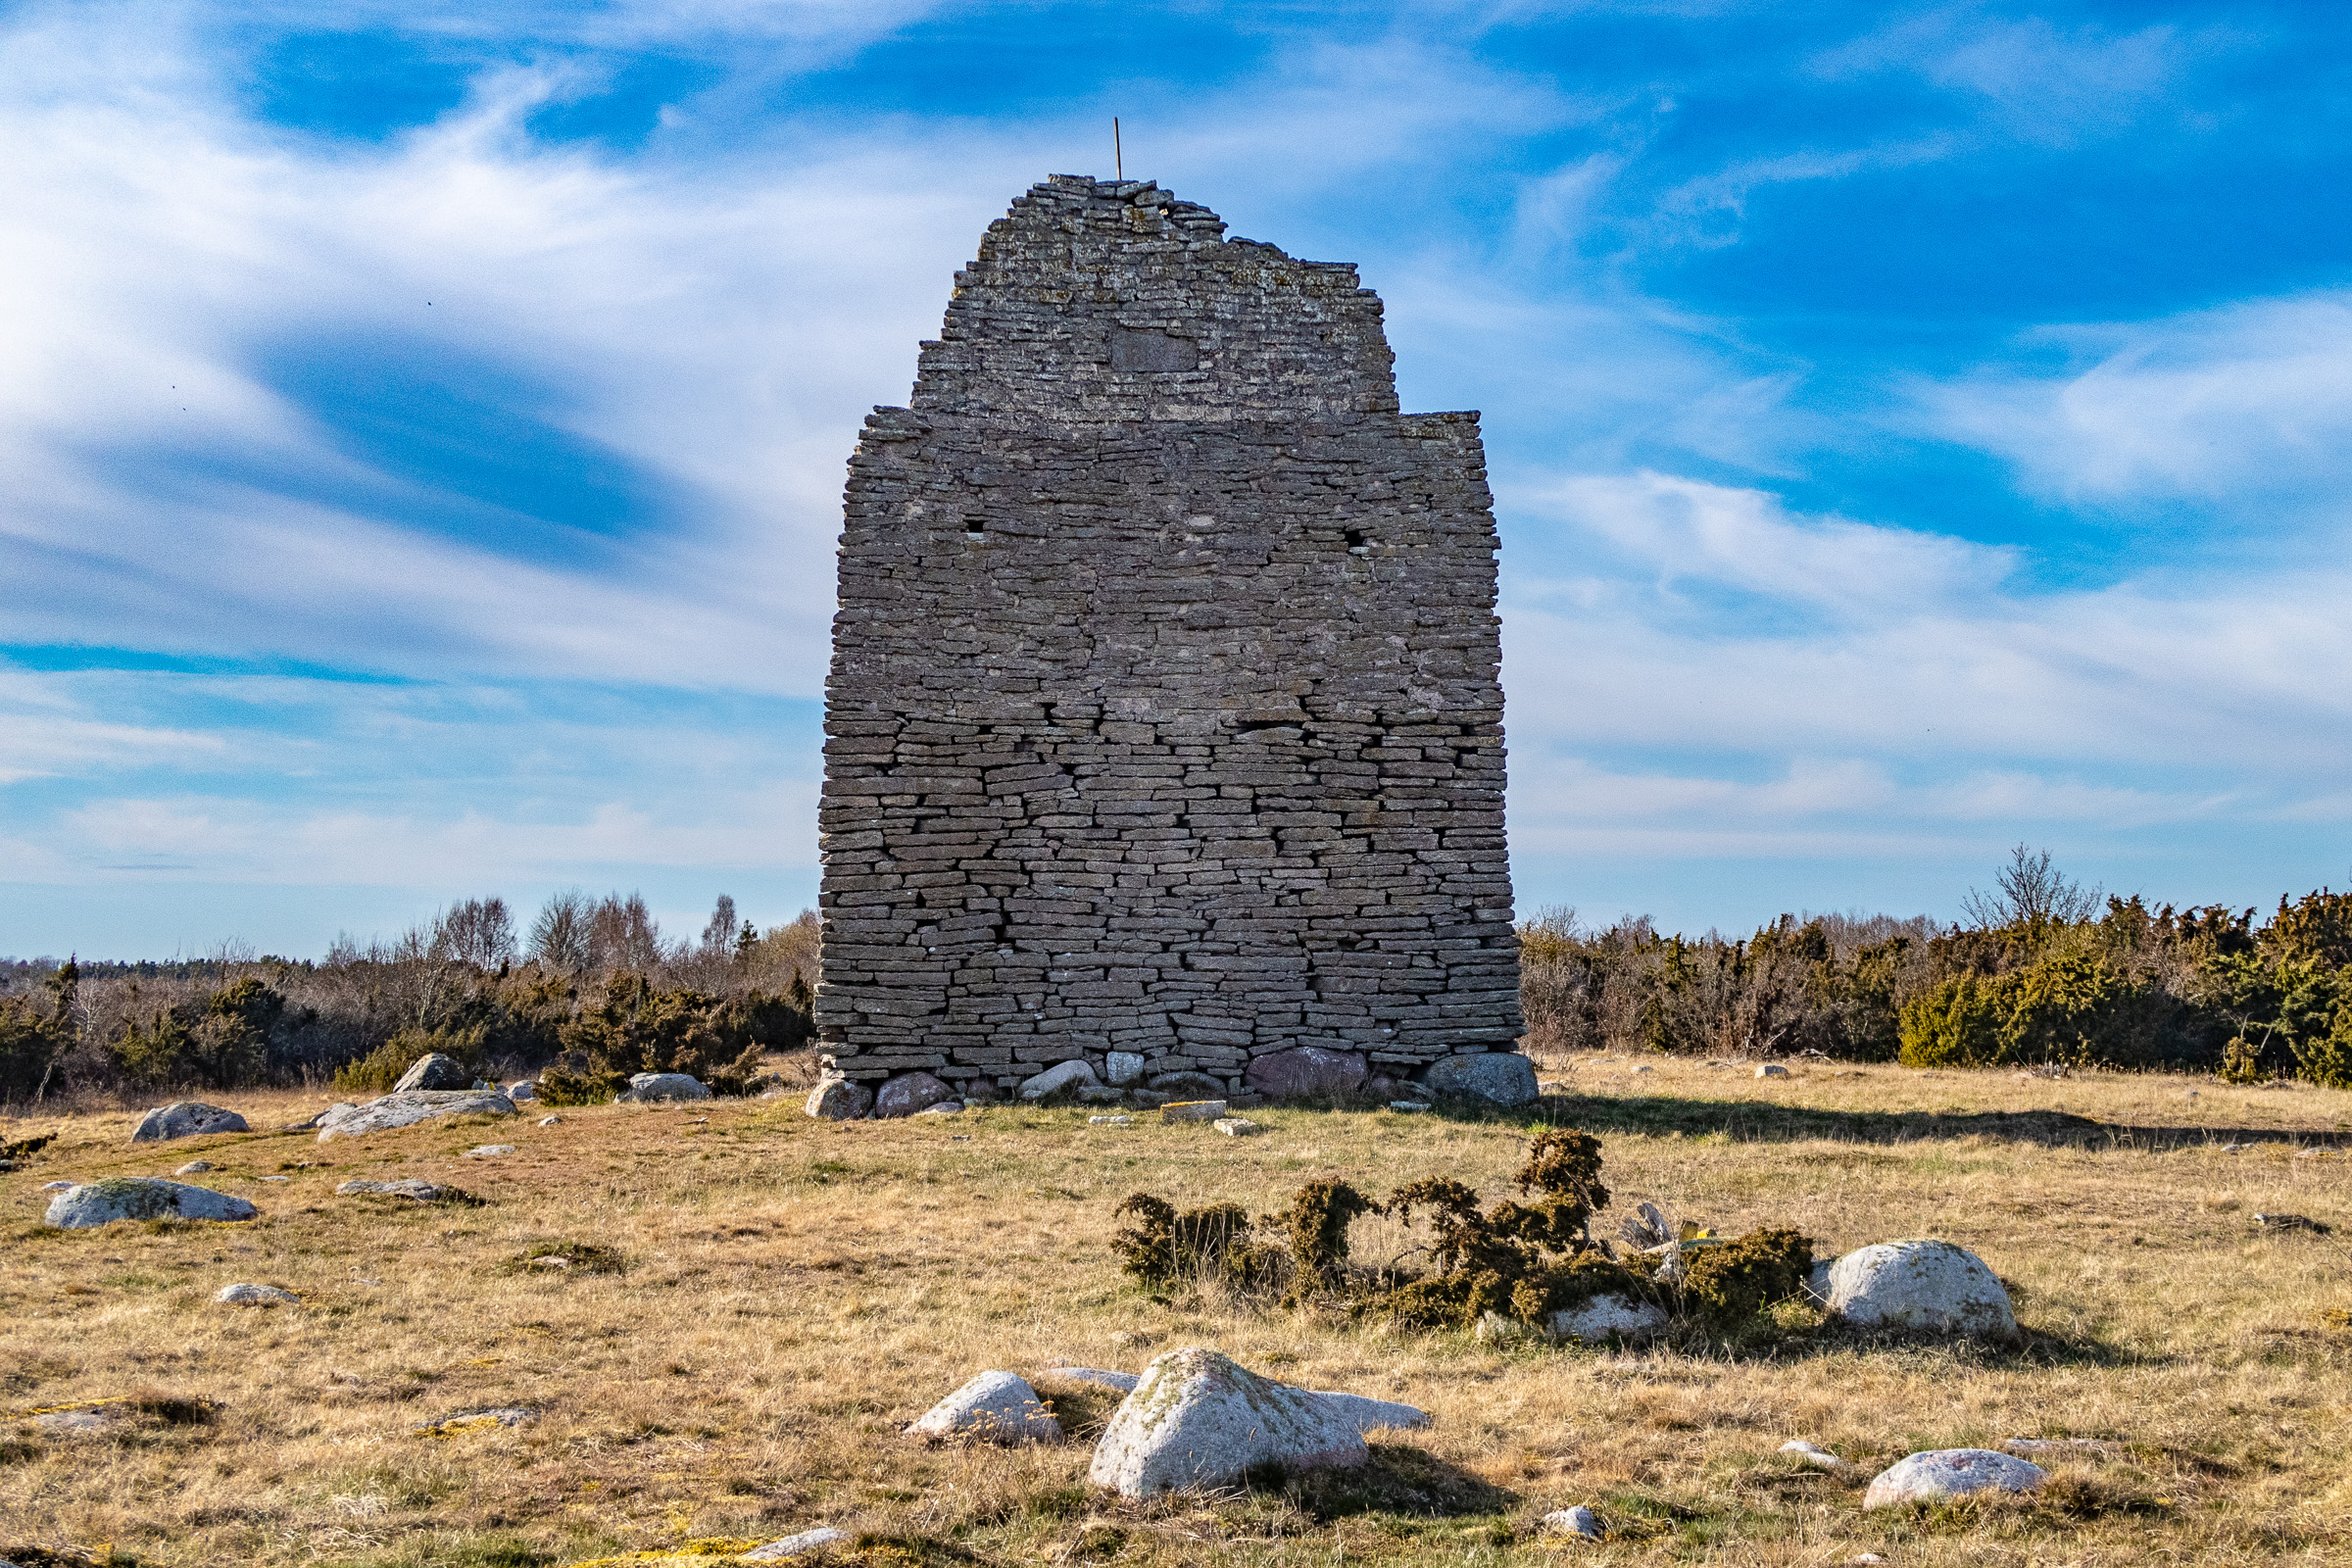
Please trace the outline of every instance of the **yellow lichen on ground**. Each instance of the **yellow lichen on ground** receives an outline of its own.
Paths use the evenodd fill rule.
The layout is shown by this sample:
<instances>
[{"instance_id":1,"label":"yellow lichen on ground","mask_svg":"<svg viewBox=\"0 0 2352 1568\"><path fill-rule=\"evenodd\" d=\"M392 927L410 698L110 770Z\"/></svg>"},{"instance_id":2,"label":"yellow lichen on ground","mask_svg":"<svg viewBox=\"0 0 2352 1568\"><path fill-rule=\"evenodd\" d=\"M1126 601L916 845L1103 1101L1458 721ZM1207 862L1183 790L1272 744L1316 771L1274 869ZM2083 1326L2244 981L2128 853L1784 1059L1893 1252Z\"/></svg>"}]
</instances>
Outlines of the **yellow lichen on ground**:
<instances>
[{"instance_id":1,"label":"yellow lichen on ground","mask_svg":"<svg viewBox=\"0 0 2352 1568\"><path fill-rule=\"evenodd\" d=\"M1565 1088L1533 1119L1253 1109L1266 1136L1237 1142L1200 1125L1088 1126L1084 1109L997 1109L886 1123L816 1123L790 1101L566 1109L560 1124L474 1118L320 1145L310 1135L261 1133L131 1146L132 1107L0 1123L0 1139L61 1134L30 1165L0 1177L0 1547L114 1544L118 1562L504 1567L681 1558L693 1543L764 1541L829 1524L858 1537L826 1560L876 1562L1541 1562L1829 1564L1871 1550L1906 1565L2352 1560L2352 1344L2348 1160L2320 1142L2352 1125L2352 1095L2158 1076L2051 1079L1817 1062L1760 1081L1741 1068L1658 1058L1546 1063ZM1107 1247L1113 1205L1131 1192L1271 1210L1307 1180L1346 1178L1378 1196L1410 1179L1448 1174L1498 1198L1542 1116L1598 1135L1616 1220L1643 1199L1721 1235L1790 1225L1834 1251L1879 1240L1940 1235L1979 1251L2009 1284L2034 1342L2023 1350L1814 1338L1741 1353L1498 1348L1318 1311L1266 1310L1200 1289L1155 1302L1123 1279ZM900 1429L979 1370L1032 1374L1077 1433L1096 1431L1116 1399L1044 1377L1054 1358L1126 1369L1196 1343L1283 1381L1412 1401L1437 1415L1432 1431L1381 1437L1365 1473L1211 1498L1122 1504L1086 1487L1087 1445L1003 1449L914 1444ZM1919 1447L1991 1445L2008 1436L2110 1439L2105 1453L2051 1461L2053 1486L2025 1502L1865 1516L1858 1487L1776 1451L1804 1437L1871 1469ZM259 1221L44 1230L45 1182L170 1173L196 1156L220 1168L190 1179L252 1199ZM341 1181L406 1176L461 1185L480 1207L336 1195ZM1544 1538L1541 1515L1581 1501L1610 1530L1600 1550ZM325 1096L219 1096L261 1128L312 1113ZM297 1291L296 1306L221 1307L211 1293L242 1280ZM417 1428L485 1407L527 1407L538 1419L421 1437ZM1360 1254L1408 1246L1392 1221L1364 1218L1352 1234ZM2286 1211L2335 1227L2332 1234L2264 1231L2252 1216ZM86 1431L43 1427L36 1412L99 1410ZM465 1159L492 1131L514 1154Z\"/></svg>"}]
</instances>

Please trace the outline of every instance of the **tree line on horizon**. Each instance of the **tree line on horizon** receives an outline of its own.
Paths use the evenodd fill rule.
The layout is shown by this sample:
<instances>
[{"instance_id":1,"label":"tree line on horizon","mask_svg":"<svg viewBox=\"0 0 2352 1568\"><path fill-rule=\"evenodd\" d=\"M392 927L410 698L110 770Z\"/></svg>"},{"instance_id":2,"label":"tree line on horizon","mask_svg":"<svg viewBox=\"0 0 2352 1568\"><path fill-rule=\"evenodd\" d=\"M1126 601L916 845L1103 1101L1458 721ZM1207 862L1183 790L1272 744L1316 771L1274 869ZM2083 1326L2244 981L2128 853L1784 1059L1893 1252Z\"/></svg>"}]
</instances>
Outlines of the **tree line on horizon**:
<instances>
[{"instance_id":1,"label":"tree line on horizon","mask_svg":"<svg viewBox=\"0 0 2352 1568\"><path fill-rule=\"evenodd\" d=\"M383 1092L416 1057L438 1051L487 1080L528 1072L554 1077L560 1098L604 1099L633 1071L688 1071L723 1087L744 1085L763 1052L797 1050L812 1039L819 924L813 910L764 931L739 916L732 898L721 895L698 939L668 940L639 894L591 897L575 889L553 896L523 931L502 898L464 900L387 941L338 938L322 960L297 960L225 948L207 959L159 962L0 961L0 1102L24 1102L327 1082L351 1094Z\"/></svg>"},{"instance_id":2,"label":"tree line on horizon","mask_svg":"<svg viewBox=\"0 0 2352 1568\"><path fill-rule=\"evenodd\" d=\"M2352 895L2318 889L2259 919L2257 907L2149 906L2141 896L2108 897L2064 875L2048 855L2019 845L1989 892L1971 892L1961 921L1942 926L1925 917L1784 915L1745 938L1663 936L1642 916L1593 930L1563 908L1522 925L1522 994L1533 1049L1770 1057L1804 1054L1915 1066L2090 1067L2209 1071L2243 1082L2292 1078L2352 1088Z\"/></svg>"},{"instance_id":3,"label":"tree line on horizon","mask_svg":"<svg viewBox=\"0 0 2352 1568\"><path fill-rule=\"evenodd\" d=\"M1748 937L1660 935L1645 916L1592 929L1558 908L1519 926L1528 1049L1769 1057L1803 1054L1920 1066L2064 1066L2212 1071L2238 1082L2289 1077L2352 1088L2352 895L2317 890L2258 920L2256 908L2158 906L2085 889L2021 844L1989 892L1970 894L1959 922L1885 916L1785 914ZM640 896L557 894L522 931L502 899L466 900L388 941L338 940L318 962L226 952L194 962L0 962L0 1102L325 1082L355 1094L384 1090L416 1056L437 1050L488 1077L535 1071L560 1100L604 1098L633 1070L686 1070L723 1087L748 1085L762 1053L800 1049L813 1040L813 993L821 955L815 911L760 932L722 895L698 939L667 940Z\"/></svg>"}]
</instances>

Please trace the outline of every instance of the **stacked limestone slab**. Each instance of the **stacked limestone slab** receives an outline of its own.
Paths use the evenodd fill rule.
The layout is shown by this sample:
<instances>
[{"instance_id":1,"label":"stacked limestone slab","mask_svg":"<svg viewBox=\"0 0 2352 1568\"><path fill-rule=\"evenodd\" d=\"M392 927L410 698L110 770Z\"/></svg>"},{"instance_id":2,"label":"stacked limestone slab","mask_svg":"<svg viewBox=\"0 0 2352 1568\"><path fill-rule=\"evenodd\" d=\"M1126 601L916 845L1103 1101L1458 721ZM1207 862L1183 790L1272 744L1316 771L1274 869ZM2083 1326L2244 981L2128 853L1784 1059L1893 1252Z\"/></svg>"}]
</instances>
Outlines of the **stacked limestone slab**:
<instances>
[{"instance_id":1,"label":"stacked limestone slab","mask_svg":"<svg viewBox=\"0 0 2352 1568\"><path fill-rule=\"evenodd\" d=\"M1298 262L1271 246L1227 238L1216 215L1147 184L1054 175L1016 201L958 277L940 341L924 344L910 408L875 410L850 466L826 727L819 1037L847 1076L871 1081L919 1068L982 1097L1063 1060L1141 1052L1152 1075L1191 1069L1238 1084L1251 1056L1309 1045L1364 1054L1374 1071L1399 1076L1452 1052L1509 1049L1522 1028L1506 846L1494 530L1476 414L1400 415L1378 302L1348 265Z\"/></svg>"}]
</instances>

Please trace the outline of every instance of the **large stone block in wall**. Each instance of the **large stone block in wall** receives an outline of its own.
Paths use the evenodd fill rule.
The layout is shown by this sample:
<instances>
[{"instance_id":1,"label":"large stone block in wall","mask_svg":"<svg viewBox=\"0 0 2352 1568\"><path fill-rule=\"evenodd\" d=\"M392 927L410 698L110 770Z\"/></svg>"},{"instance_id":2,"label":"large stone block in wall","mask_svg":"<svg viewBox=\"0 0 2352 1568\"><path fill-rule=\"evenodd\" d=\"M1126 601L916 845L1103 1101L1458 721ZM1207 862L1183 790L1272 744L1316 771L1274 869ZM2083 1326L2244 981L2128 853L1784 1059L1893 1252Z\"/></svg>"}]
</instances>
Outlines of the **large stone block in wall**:
<instances>
[{"instance_id":1,"label":"large stone block in wall","mask_svg":"<svg viewBox=\"0 0 2352 1568\"><path fill-rule=\"evenodd\" d=\"M867 1082L914 1068L1009 1087L1056 1062L1141 1054L1146 1075L1199 1071L1237 1087L1253 1058L1307 1050L1394 1065L1509 1045L1521 1028L1503 817L1504 763L1494 525L1476 414L1401 414L1378 301L1348 264L1311 263L1226 233L1216 215L1147 184L1054 175L1016 201L958 276L939 341L923 344L910 406L874 411L852 460L846 500L820 819L826 973L815 1004L819 1036L845 1075Z\"/></svg>"}]
</instances>

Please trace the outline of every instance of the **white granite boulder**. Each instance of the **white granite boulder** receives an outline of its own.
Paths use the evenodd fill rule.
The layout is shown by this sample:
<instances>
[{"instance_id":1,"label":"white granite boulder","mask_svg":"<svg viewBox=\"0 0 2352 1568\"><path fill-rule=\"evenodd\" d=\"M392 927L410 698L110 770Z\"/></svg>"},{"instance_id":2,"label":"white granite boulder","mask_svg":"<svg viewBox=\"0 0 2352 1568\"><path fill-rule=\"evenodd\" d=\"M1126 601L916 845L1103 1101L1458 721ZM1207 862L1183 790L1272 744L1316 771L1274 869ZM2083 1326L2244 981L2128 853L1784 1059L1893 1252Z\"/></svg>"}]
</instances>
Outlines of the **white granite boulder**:
<instances>
[{"instance_id":1,"label":"white granite boulder","mask_svg":"<svg viewBox=\"0 0 2352 1568\"><path fill-rule=\"evenodd\" d=\"M1554 1339L1593 1343L1614 1339L1631 1342L1654 1338L1670 1326L1669 1314L1659 1305L1622 1294L1613 1293L1595 1296L1574 1307L1550 1314L1547 1326Z\"/></svg>"},{"instance_id":2,"label":"white granite boulder","mask_svg":"<svg viewBox=\"0 0 2352 1568\"><path fill-rule=\"evenodd\" d=\"M416 1060L393 1085L393 1093L416 1091L459 1091L472 1088L475 1081L473 1075L455 1059L443 1054L431 1053Z\"/></svg>"},{"instance_id":3,"label":"white granite boulder","mask_svg":"<svg viewBox=\"0 0 2352 1568\"><path fill-rule=\"evenodd\" d=\"M223 1287L214 1295L213 1300L220 1304L258 1306L266 1307L296 1303L300 1298L293 1293L271 1286L250 1283L235 1283Z\"/></svg>"},{"instance_id":4,"label":"white granite boulder","mask_svg":"<svg viewBox=\"0 0 2352 1568\"><path fill-rule=\"evenodd\" d=\"M1429 1093L1444 1097L1481 1100L1506 1106L1526 1104L1540 1098L1534 1066L1524 1054L1498 1052L1456 1054L1442 1058L1422 1072L1420 1082Z\"/></svg>"},{"instance_id":5,"label":"white granite boulder","mask_svg":"<svg viewBox=\"0 0 2352 1568\"><path fill-rule=\"evenodd\" d=\"M1278 1464L1297 1470L1364 1464L1369 1453L1351 1414L1311 1393L1255 1376L1217 1351L1196 1348L1171 1351L1153 1360L1113 1415L1098 1445L1089 1471L1091 1482L1130 1497L1222 1486L1259 1465Z\"/></svg>"},{"instance_id":6,"label":"white granite boulder","mask_svg":"<svg viewBox=\"0 0 2352 1568\"><path fill-rule=\"evenodd\" d=\"M179 1219L234 1222L253 1219L258 1211L247 1200L199 1187L151 1178L110 1177L73 1187L53 1198L45 1212L45 1224L59 1228L88 1228L122 1220Z\"/></svg>"},{"instance_id":7,"label":"white granite boulder","mask_svg":"<svg viewBox=\"0 0 2352 1568\"><path fill-rule=\"evenodd\" d=\"M859 1119L867 1115L873 1104L873 1095L861 1085L840 1074L823 1074L805 1103L806 1114L812 1118L834 1120Z\"/></svg>"},{"instance_id":8,"label":"white granite boulder","mask_svg":"<svg viewBox=\"0 0 2352 1568\"><path fill-rule=\"evenodd\" d=\"M956 1093L949 1085L930 1073L917 1071L899 1075L886 1082L874 1097L873 1115L882 1119L902 1117L919 1113L932 1105L956 1099Z\"/></svg>"},{"instance_id":9,"label":"white granite boulder","mask_svg":"<svg viewBox=\"0 0 2352 1568\"><path fill-rule=\"evenodd\" d=\"M1541 1521L1544 1530L1556 1534L1572 1535L1590 1540L1600 1540L1603 1532L1596 1516L1590 1507L1580 1504L1546 1514Z\"/></svg>"},{"instance_id":10,"label":"white granite boulder","mask_svg":"<svg viewBox=\"0 0 2352 1568\"><path fill-rule=\"evenodd\" d=\"M704 1101L713 1097L710 1089L690 1074L643 1072L631 1075L627 1088L616 1097L618 1102L645 1102L671 1101Z\"/></svg>"},{"instance_id":11,"label":"white granite boulder","mask_svg":"<svg viewBox=\"0 0 2352 1568\"><path fill-rule=\"evenodd\" d=\"M430 1091L416 1090L390 1094L361 1104L333 1106L320 1120L319 1143L404 1127L434 1118L464 1114L514 1114L516 1105L502 1093L494 1090Z\"/></svg>"},{"instance_id":12,"label":"white granite boulder","mask_svg":"<svg viewBox=\"0 0 2352 1568\"><path fill-rule=\"evenodd\" d=\"M1018 1087L1018 1097L1025 1101L1039 1101L1065 1089L1076 1090L1101 1086L1093 1067L1084 1059L1074 1059L1058 1063L1023 1081Z\"/></svg>"},{"instance_id":13,"label":"white granite boulder","mask_svg":"<svg viewBox=\"0 0 2352 1568\"><path fill-rule=\"evenodd\" d=\"M1987 1449L1963 1448L1913 1453L1874 1478L1865 1494L1862 1508L1869 1510L1909 1503L1966 1496L1992 1491L2024 1493L2040 1486L2047 1476L2040 1467L2021 1458Z\"/></svg>"},{"instance_id":14,"label":"white granite boulder","mask_svg":"<svg viewBox=\"0 0 2352 1568\"><path fill-rule=\"evenodd\" d=\"M518 1104L538 1100L536 1082L532 1080L523 1080L508 1085L505 1091L508 1098Z\"/></svg>"},{"instance_id":15,"label":"white granite boulder","mask_svg":"<svg viewBox=\"0 0 2352 1568\"><path fill-rule=\"evenodd\" d=\"M940 1438L966 1438L1006 1445L1060 1442L1063 1434L1059 1424L1027 1381L1010 1372L989 1371L979 1375L942 1400L908 1427L909 1434Z\"/></svg>"},{"instance_id":16,"label":"white granite boulder","mask_svg":"<svg viewBox=\"0 0 2352 1568\"><path fill-rule=\"evenodd\" d=\"M132 1142L166 1141L191 1136L250 1131L246 1120L238 1112L201 1102L181 1102L151 1109L145 1114L132 1133Z\"/></svg>"},{"instance_id":17,"label":"white granite boulder","mask_svg":"<svg viewBox=\"0 0 2352 1568\"><path fill-rule=\"evenodd\" d=\"M2008 1293L1986 1265L1973 1253L1953 1244L1935 1240L1910 1240L1865 1247L1838 1257L1829 1270L1826 1311L1855 1327L1923 1331L2014 1341L2018 1332Z\"/></svg>"}]
</instances>

